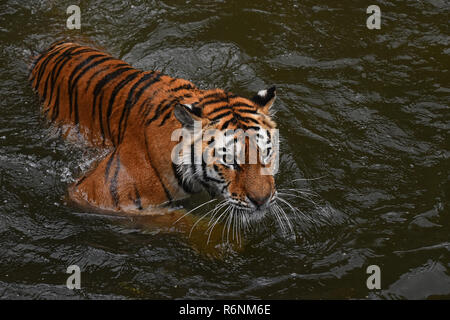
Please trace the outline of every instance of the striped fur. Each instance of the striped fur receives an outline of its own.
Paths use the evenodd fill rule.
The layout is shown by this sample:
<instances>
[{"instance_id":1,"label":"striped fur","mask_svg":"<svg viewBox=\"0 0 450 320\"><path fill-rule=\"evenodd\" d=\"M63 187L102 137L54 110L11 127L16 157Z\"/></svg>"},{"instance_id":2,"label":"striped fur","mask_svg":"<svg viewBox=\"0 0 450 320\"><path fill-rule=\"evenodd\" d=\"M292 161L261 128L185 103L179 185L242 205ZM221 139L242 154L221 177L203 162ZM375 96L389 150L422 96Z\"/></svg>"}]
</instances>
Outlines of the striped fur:
<instances>
[{"instance_id":1,"label":"striped fur","mask_svg":"<svg viewBox=\"0 0 450 320\"><path fill-rule=\"evenodd\" d=\"M252 99L247 99L219 89L201 90L189 81L170 77L158 71L139 71L128 64L96 49L69 42L56 42L36 58L31 70L30 81L42 101L42 111L51 122L58 126L70 127L82 136L92 145L108 147L111 152L69 187L69 197L78 204L105 210L128 212L141 212L148 207L169 203L205 188L215 194L220 188L223 196L244 200L250 195L254 198L263 197L274 192L273 176L260 176L256 170L260 164L231 169L219 164L196 167L174 165L171 160L171 152L176 143L170 139L173 130L181 128L182 124L174 115L175 106L190 105L192 117L202 121L204 128L232 129L237 128L256 128L271 129L276 126L271 119L268 110L275 97L275 88L261 91Z\"/></svg>"}]
</instances>

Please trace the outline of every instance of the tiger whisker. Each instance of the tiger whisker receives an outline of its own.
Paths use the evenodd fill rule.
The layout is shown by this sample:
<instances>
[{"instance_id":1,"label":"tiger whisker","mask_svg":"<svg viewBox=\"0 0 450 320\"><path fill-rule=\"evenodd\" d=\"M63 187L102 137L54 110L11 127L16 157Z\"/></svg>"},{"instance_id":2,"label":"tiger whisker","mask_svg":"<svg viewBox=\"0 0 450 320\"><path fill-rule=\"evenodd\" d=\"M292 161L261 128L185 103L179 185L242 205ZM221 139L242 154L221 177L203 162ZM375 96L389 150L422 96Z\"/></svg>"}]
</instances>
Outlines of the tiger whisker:
<instances>
[{"instance_id":1,"label":"tiger whisker","mask_svg":"<svg viewBox=\"0 0 450 320\"><path fill-rule=\"evenodd\" d=\"M279 209L277 204L274 204L271 208L271 213L273 213L274 214L276 218L278 223L279 223L280 227L281 228L283 233L285 234L287 233L285 227L285 226L282 220L281 220L278 210L279 212Z\"/></svg>"},{"instance_id":2,"label":"tiger whisker","mask_svg":"<svg viewBox=\"0 0 450 320\"><path fill-rule=\"evenodd\" d=\"M302 211L299 209L292 206L287 200L282 198L279 196L276 198L285 204L291 209L294 214L297 214L297 216L300 216L304 218L310 222L312 222L312 218L307 215ZM283 211L284 213L284 210Z\"/></svg>"},{"instance_id":3,"label":"tiger whisker","mask_svg":"<svg viewBox=\"0 0 450 320\"><path fill-rule=\"evenodd\" d=\"M206 231L207 233L209 229L209 233L207 241L207 244L209 244L210 238L213 230L215 226L221 219L224 214L228 211L229 211L230 207L229 205L219 216L214 222Z\"/></svg>"},{"instance_id":4,"label":"tiger whisker","mask_svg":"<svg viewBox=\"0 0 450 320\"><path fill-rule=\"evenodd\" d=\"M192 232L195 227L200 221L211 213L213 213L216 209L219 206L225 202L227 201L224 199L215 206L217 207L215 207L204 214L195 222L191 228L189 235L190 238L192 233Z\"/></svg>"},{"instance_id":5,"label":"tiger whisker","mask_svg":"<svg viewBox=\"0 0 450 320\"><path fill-rule=\"evenodd\" d=\"M311 199L308 197L301 197L303 196L288 193L278 192L279 195L282 195L289 196L302 199L310 202L316 206L317 206L316 202Z\"/></svg>"},{"instance_id":6,"label":"tiger whisker","mask_svg":"<svg viewBox=\"0 0 450 320\"><path fill-rule=\"evenodd\" d=\"M229 213L223 229L222 234L222 241L224 237L224 232L226 228L227 230L227 242L225 243L229 243L229 234L231 222L233 218L234 215L235 207L231 206L231 212Z\"/></svg>"},{"instance_id":7,"label":"tiger whisker","mask_svg":"<svg viewBox=\"0 0 450 320\"><path fill-rule=\"evenodd\" d=\"M232 211L230 223L228 227L229 230L231 230L231 239L234 240L234 230L236 215L236 210L238 210L234 207ZM227 243L228 241L228 232L227 234Z\"/></svg>"},{"instance_id":8,"label":"tiger whisker","mask_svg":"<svg viewBox=\"0 0 450 320\"><path fill-rule=\"evenodd\" d=\"M241 213L240 215L239 228L239 238L240 236L239 242L240 246L242 243L242 237L244 232L245 234L245 227L244 223L245 215Z\"/></svg>"},{"instance_id":9,"label":"tiger whisker","mask_svg":"<svg viewBox=\"0 0 450 320\"><path fill-rule=\"evenodd\" d=\"M236 236L236 240L240 246L240 225L239 225L241 217L241 213L239 211L236 216L235 229Z\"/></svg>"},{"instance_id":10,"label":"tiger whisker","mask_svg":"<svg viewBox=\"0 0 450 320\"><path fill-rule=\"evenodd\" d=\"M283 208L278 205L277 206L276 208L279 216L280 221L284 226L284 232L286 236L289 232L293 233L293 230L289 220ZM285 224L283 221L283 220L287 222Z\"/></svg>"},{"instance_id":11,"label":"tiger whisker","mask_svg":"<svg viewBox=\"0 0 450 320\"><path fill-rule=\"evenodd\" d=\"M216 207L213 211L213 213L211 219L208 223L208 226L210 226L213 220L220 210L221 209L225 206L229 204L228 203L225 199L225 201Z\"/></svg>"},{"instance_id":12,"label":"tiger whisker","mask_svg":"<svg viewBox=\"0 0 450 320\"><path fill-rule=\"evenodd\" d=\"M304 214L301 211L293 207L290 203L278 196L277 195L277 200L279 200L281 201L290 207L293 212L294 213L299 212L300 214ZM284 210L280 207L282 215L280 216L284 217L288 225L288 226L292 233L294 233L293 227L291 223Z\"/></svg>"},{"instance_id":13,"label":"tiger whisker","mask_svg":"<svg viewBox=\"0 0 450 320\"><path fill-rule=\"evenodd\" d=\"M173 224L174 225L183 218L187 216L187 215L204 206L207 204L208 204L214 201L218 201L216 200L218 199L214 198L206 202L201 204L193 209L189 211L175 221Z\"/></svg>"},{"instance_id":14,"label":"tiger whisker","mask_svg":"<svg viewBox=\"0 0 450 320\"><path fill-rule=\"evenodd\" d=\"M319 196L318 194L308 189L303 189L299 188L295 189L291 188L287 188L283 189L278 189L278 190L283 192L288 191L295 192L312 196Z\"/></svg>"},{"instance_id":15,"label":"tiger whisker","mask_svg":"<svg viewBox=\"0 0 450 320\"><path fill-rule=\"evenodd\" d=\"M239 224L240 219L241 215L239 210L236 214L236 218L234 226L235 233L236 237L236 242L237 240L239 244L239 231L240 233Z\"/></svg>"}]
</instances>

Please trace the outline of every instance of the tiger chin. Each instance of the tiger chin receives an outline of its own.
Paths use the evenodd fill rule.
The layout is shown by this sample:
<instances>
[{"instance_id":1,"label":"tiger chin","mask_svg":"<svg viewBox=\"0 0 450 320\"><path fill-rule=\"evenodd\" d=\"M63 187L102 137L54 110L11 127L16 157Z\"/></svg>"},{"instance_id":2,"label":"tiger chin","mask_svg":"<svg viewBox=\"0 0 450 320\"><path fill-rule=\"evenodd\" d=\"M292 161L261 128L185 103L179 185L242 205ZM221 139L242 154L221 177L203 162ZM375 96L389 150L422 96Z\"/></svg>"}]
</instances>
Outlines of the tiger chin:
<instances>
[{"instance_id":1,"label":"tiger chin","mask_svg":"<svg viewBox=\"0 0 450 320\"><path fill-rule=\"evenodd\" d=\"M42 101L42 112L55 126L72 128L92 146L105 148L111 151L68 188L68 197L78 205L101 211L146 214L156 207L167 206L194 193L206 190L218 201L216 208L227 208L219 212L223 215L240 214L247 220L261 219L269 209L277 195L273 174L262 174L261 170L268 166L267 162L260 159L251 164L228 163L219 159L210 163L173 163L171 153L178 142L170 139L174 130L184 128L191 131L194 121L201 124L203 130L252 129L270 142L270 131L277 127L269 112L276 96L275 87L259 91L253 98L248 99L220 89L201 90L188 80L173 78L158 71L140 71L100 50L70 42L62 41L53 44L35 59L30 74L30 83ZM273 159L275 151L271 150L265 159ZM203 147L207 147L212 141L202 141Z\"/></svg>"}]
</instances>

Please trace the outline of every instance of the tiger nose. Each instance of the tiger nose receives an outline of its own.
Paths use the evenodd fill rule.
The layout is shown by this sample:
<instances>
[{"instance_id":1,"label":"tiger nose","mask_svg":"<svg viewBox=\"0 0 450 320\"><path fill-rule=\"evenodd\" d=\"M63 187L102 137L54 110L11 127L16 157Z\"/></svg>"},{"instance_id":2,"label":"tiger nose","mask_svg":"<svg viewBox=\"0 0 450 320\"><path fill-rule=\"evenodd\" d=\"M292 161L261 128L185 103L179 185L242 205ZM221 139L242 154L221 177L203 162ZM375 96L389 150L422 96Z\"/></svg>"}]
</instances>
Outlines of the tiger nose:
<instances>
[{"instance_id":1,"label":"tiger nose","mask_svg":"<svg viewBox=\"0 0 450 320\"><path fill-rule=\"evenodd\" d=\"M250 201L257 207L259 208L260 207L267 203L270 197L270 193L269 193L262 196L258 196L249 194L247 196Z\"/></svg>"}]
</instances>

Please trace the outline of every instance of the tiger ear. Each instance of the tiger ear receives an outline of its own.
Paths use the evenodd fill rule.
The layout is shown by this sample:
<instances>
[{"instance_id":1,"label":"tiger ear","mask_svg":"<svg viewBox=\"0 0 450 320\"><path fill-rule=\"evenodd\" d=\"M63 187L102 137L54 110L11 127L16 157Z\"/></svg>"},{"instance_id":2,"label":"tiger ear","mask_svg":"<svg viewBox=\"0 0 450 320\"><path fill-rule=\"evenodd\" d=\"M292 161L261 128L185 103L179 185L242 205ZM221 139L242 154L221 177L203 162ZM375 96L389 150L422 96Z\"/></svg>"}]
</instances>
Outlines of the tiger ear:
<instances>
[{"instance_id":1,"label":"tiger ear","mask_svg":"<svg viewBox=\"0 0 450 320\"><path fill-rule=\"evenodd\" d=\"M277 87L273 86L269 88L264 90L260 90L251 100L261 107L263 112L268 113L268 112L276 98L276 88Z\"/></svg>"},{"instance_id":2,"label":"tiger ear","mask_svg":"<svg viewBox=\"0 0 450 320\"><path fill-rule=\"evenodd\" d=\"M194 121L201 121L201 115L198 109L200 109L192 105L188 104L176 104L174 108L174 115L177 120L181 123L183 127L190 129L194 129Z\"/></svg>"}]
</instances>

